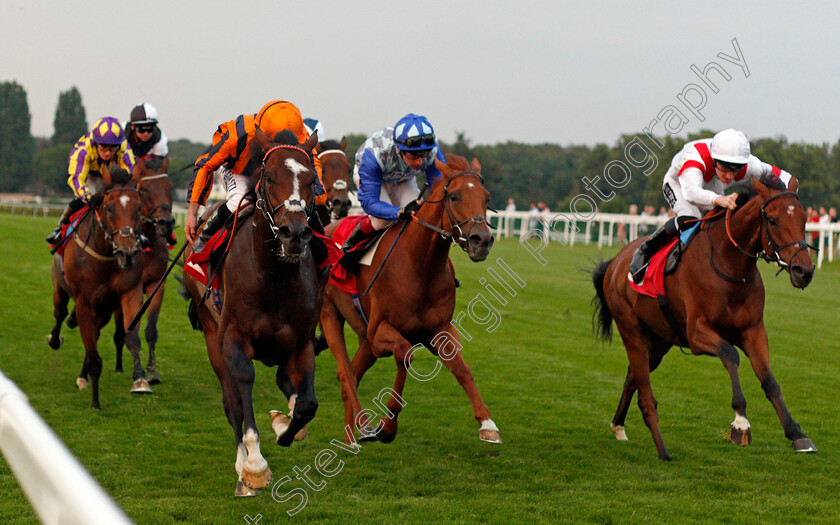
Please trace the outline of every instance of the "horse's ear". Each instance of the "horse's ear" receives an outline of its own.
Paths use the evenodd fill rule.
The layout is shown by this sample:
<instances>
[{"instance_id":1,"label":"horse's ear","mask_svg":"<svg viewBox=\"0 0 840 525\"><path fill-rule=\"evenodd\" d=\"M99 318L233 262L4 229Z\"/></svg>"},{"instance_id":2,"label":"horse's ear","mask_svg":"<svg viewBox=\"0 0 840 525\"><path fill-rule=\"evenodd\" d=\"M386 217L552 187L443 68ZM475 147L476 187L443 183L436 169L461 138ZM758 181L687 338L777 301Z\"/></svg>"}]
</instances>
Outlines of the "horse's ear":
<instances>
[{"instance_id":1,"label":"horse's ear","mask_svg":"<svg viewBox=\"0 0 840 525\"><path fill-rule=\"evenodd\" d=\"M445 178L451 176L452 171L447 164L441 161L437 158L435 158L435 165Z\"/></svg>"},{"instance_id":2,"label":"horse's ear","mask_svg":"<svg viewBox=\"0 0 840 525\"><path fill-rule=\"evenodd\" d=\"M259 126L255 126L255 139L259 145L263 152L267 151L269 147L270 141L269 137L266 136Z\"/></svg>"},{"instance_id":3,"label":"horse's ear","mask_svg":"<svg viewBox=\"0 0 840 525\"><path fill-rule=\"evenodd\" d=\"M100 173L102 176L105 187L112 185L112 178L109 170L107 165L102 164L100 168Z\"/></svg>"},{"instance_id":4,"label":"horse's ear","mask_svg":"<svg viewBox=\"0 0 840 525\"><path fill-rule=\"evenodd\" d=\"M312 133L302 146L303 149L307 152L311 152L318 144L318 135L317 130Z\"/></svg>"},{"instance_id":5,"label":"horse's ear","mask_svg":"<svg viewBox=\"0 0 840 525\"><path fill-rule=\"evenodd\" d=\"M347 141L346 137L342 137L341 141L339 145L339 149L343 151L345 151L347 146Z\"/></svg>"},{"instance_id":6,"label":"horse's ear","mask_svg":"<svg viewBox=\"0 0 840 525\"><path fill-rule=\"evenodd\" d=\"M323 152L324 150L323 146L319 143L315 146L315 148L317 153L319 154Z\"/></svg>"},{"instance_id":7,"label":"horse's ear","mask_svg":"<svg viewBox=\"0 0 840 525\"><path fill-rule=\"evenodd\" d=\"M478 173L482 172L481 171L481 165L477 158L475 157L474 157L471 162L470 167L471 171Z\"/></svg>"},{"instance_id":8,"label":"horse's ear","mask_svg":"<svg viewBox=\"0 0 840 525\"><path fill-rule=\"evenodd\" d=\"M143 160L138 160L138 162L133 166L132 171L131 178L131 182L136 184L142 177L143 171L145 164Z\"/></svg>"},{"instance_id":9,"label":"horse's ear","mask_svg":"<svg viewBox=\"0 0 840 525\"><path fill-rule=\"evenodd\" d=\"M798 180L795 176L791 175L791 179L788 184L787 187L788 191L795 192L793 193L798 193L798 191L799 185Z\"/></svg>"}]
</instances>

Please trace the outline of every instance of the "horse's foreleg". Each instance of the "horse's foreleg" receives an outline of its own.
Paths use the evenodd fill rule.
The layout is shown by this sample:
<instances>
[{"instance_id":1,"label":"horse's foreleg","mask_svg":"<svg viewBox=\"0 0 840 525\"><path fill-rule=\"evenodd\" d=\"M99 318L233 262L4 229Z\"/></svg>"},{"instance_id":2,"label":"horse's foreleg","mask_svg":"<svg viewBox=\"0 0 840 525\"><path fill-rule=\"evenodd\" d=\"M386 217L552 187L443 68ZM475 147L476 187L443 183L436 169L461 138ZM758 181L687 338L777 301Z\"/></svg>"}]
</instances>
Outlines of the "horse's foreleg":
<instances>
[{"instance_id":1,"label":"horse's foreleg","mask_svg":"<svg viewBox=\"0 0 840 525\"><path fill-rule=\"evenodd\" d=\"M63 342L63 338L60 334L62 323L68 314L68 310L69 294L63 289L59 283L54 283L54 287L53 302L55 323L51 331L48 341L49 346L55 350L59 349Z\"/></svg>"},{"instance_id":2,"label":"horse's foreleg","mask_svg":"<svg viewBox=\"0 0 840 525\"><path fill-rule=\"evenodd\" d=\"M223 335L222 346L229 368L230 377L233 387L238 394L239 405L234 413L235 419L233 424L234 428L241 427L242 431L241 441L247 452L247 458L244 462L237 484L235 495L240 496L251 496L256 495L264 488L270 485L273 477L268 465L260 450L260 438L253 411L252 396L255 373L253 363L246 353L246 345L248 344L242 336L232 330L228 330Z\"/></svg>"},{"instance_id":3,"label":"horse's foreleg","mask_svg":"<svg viewBox=\"0 0 840 525\"><path fill-rule=\"evenodd\" d=\"M750 360L751 365L760 382L766 396L775 409L784 429L785 436L792 441L794 450L798 452L816 452L816 448L812 441L802 432L798 423L793 419L788 410L782 396L781 389L772 372L769 362L769 346L766 331L763 324L744 332L742 342L742 348Z\"/></svg>"},{"instance_id":4,"label":"horse's foreleg","mask_svg":"<svg viewBox=\"0 0 840 525\"><path fill-rule=\"evenodd\" d=\"M146 314L147 320L145 331L145 337L148 348L148 359L146 369L148 373L148 379L150 384L158 384L162 382L157 366L155 353L158 336L157 325L164 297L165 286L162 285L152 299L148 310ZM157 283L146 285L145 294L150 295Z\"/></svg>"},{"instance_id":5,"label":"horse's foreleg","mask_svg":"<svg viewBox=\"0 0 840 525\"><path fill-rule=\"evenodd\" d=\"M77 302L76 309L78 313L79 329L85 348L85 356L82 371L76 382L80 390L87 386L89 373L92 395L91 408L101 409L99 397L99 380L102 369L102 360L97 349L97 342L99 335L101 321L93 308L84 303Z\"/></svg>"},{"instance_id":6,"label":"horse's foreleg","mask_svg":"<svg viewBox=\"0 0 840 525\"><path fill-rule=\"evenodd\" d=\"M285 373L290 379L296 393L290 404L292 418L288 421L281 418L282 414L272 413L272 422L277 438L277 444L281 446L289 446L296 438L302 440L305 436L304 429L306 424L313 419L318 407L318 403L314 390L314 373L315 367L313 343L309 340L302 349L295 352L287 361Z\"/></svg>"},{"instance_id":7,"label":"horse's foreleg","mask_svg":"<svg viewBox=\"0 0 840 525\"><path fill-rule=\"evenodd\" d=\"M116 352L116 357L115 372L122 373L123 369L122 359L126 333L123 319L123 315L121 310L114 311L114 318L115 330L113 340Z\"/></svg>"},{"instance_id":8,"label":"horse's foreleg","mask_svg":"<svg viewBox=\"0 0 840 525\"><path fill-rule=\"evenodd\" d=\"M142 305L143 299L142 289L138 287L130 292L122 295L120 299L123 317L122 322L125 333L125 343L131 353L133 364L133 372L132 376L133 382L131 389L131 393L151 393L152 391L145 377L145 373L141 363L140 350L139 323L130 331L128 325L139 311Z\"/></svg>"},{"instance_id":9,"label":"horse's foreleg","mask_svg":"<svg viewBox=\"0 0 840 525\"><path fill-rule=\"evenodd\" d=\"M386 321L382 321L377 327L372 343L375 355L384 355L393 354L397 367L397 372L394 389L390 394L387 406L388 415L382 419L382 425L376 436L380 442L389 443L394 440L398 430L398 416L405 403L402 398L407 372L407 366L410 365L411 358L409 354L410 344L397 330Z\"/></svg>"},{"instance_id":10,"label":"horse's foreleg","mask_svg":"<svg viewBox=\"0 0 840 525\"><path fill-rule=\"evenodd\" d=\"M478 390L471 371L463 358L458 332L450 325L438 331L432 339L433 353L439 357L464 390L473 408L475 418L481 425L479 432L479 436L482 441L499 444L503 444L498 427L491 419L491 415Z\"/></svg>"}]
</instances>

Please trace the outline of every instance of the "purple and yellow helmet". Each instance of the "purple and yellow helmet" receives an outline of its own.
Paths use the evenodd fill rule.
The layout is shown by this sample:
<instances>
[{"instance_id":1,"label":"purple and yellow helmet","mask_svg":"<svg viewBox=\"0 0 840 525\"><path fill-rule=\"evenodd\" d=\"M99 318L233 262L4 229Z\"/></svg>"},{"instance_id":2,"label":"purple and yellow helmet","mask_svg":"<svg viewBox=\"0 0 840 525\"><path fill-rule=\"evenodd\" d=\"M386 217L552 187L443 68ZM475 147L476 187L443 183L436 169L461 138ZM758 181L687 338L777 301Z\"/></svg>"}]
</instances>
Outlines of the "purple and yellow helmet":
<instances>
[{"instance_id":1,"label":"purple and yellow helmet","mask_svg":"<svg viewBox=\"0 0 840 525\"><path fill-rule=\"evenodd\" d=\"M97 121L92 130L92 138L94 143L109 145L120 145L124 140L125 136L123 128L118 120L113 117L104 117Z\"/></svg>"}]
</instances>

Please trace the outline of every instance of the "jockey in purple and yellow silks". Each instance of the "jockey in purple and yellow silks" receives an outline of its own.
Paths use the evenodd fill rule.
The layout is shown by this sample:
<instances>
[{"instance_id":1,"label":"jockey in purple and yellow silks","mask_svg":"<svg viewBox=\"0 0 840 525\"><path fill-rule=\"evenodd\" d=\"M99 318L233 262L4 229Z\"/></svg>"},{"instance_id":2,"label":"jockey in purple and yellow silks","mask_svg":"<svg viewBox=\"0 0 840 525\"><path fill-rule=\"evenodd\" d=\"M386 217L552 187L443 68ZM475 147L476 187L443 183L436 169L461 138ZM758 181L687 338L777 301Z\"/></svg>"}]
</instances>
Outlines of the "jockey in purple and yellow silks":
<instances>
[{"instance_id":1,"label":"jockey in purple and yellow silks","mask_svg":"<svg viewBox=\"0 0 840 525\"><path fill-rule=\"evenodd\" d=\"M56 244L60 239L61 226L69 222L69 217L81 209L89 198L101 188L100 168L104 165L122 168L131 172L134 164L133 154L125 138L124 129L115 117L105 117L98 120L91 131L80 138L72 149L69 157L68 182L75 196L64 212L57 227L46 239L49 244Z\"/></svg>"}]
</instances>

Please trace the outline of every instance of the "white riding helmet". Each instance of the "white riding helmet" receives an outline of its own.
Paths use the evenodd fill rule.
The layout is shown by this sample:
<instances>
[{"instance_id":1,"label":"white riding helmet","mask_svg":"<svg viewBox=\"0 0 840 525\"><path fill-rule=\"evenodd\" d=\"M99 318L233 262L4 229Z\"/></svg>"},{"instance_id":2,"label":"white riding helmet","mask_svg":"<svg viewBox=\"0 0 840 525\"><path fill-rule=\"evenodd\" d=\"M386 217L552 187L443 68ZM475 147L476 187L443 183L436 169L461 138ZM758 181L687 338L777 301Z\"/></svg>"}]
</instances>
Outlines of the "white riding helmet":
<instances>
[{"instance_id":1,"label":"white riding helmet","mask_svg":"<svg viewBox=\"0 0 840 525\"><path fill-rule=\"evenodd\" d=\"M147 103L142 103L135 106L130 113L130 124L158 124L158 115L155 107Z\"/></svg>"},{"instance_id":2,"label":"white riding helmet","mask_svg":"<svg viewBox=\"0 0 840 525\"><path fill-rule=\"evenodd\" d=\"M716 134L713 139L711 145L711 157L719 161L737 164L747 164L750 157L750 145L745 135L740 131L733 129L726 129Z\"/></svg>"}]
</instances>

